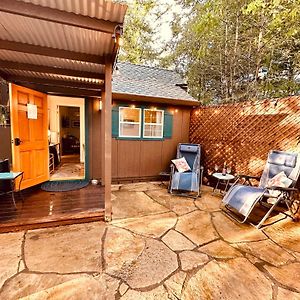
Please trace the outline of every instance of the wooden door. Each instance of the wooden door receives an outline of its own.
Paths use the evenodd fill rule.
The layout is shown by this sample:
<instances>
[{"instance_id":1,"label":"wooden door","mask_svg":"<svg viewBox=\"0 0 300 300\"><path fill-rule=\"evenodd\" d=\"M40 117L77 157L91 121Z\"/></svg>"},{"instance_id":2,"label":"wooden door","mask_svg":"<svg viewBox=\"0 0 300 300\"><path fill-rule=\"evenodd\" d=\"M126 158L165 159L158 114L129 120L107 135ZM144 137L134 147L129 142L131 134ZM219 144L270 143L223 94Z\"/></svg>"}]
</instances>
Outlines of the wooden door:
<instances>
[{"instance_id":1,"label":"wooden door","mask_svg":"<svg viewBox=\"0 0 300 300\"><path fill-rule=\"evenodd\" d=\"M11 117L12 139L12 159L13 171L23 171L24 173L21 189L24 189L46 181L49 179L49 157L48 134L48 116L47 95L33 90L12 84L11 87ZM27 104L32 104L37 106L37 119L28 119L28 108Z\"/></svg>"}]
</instances>

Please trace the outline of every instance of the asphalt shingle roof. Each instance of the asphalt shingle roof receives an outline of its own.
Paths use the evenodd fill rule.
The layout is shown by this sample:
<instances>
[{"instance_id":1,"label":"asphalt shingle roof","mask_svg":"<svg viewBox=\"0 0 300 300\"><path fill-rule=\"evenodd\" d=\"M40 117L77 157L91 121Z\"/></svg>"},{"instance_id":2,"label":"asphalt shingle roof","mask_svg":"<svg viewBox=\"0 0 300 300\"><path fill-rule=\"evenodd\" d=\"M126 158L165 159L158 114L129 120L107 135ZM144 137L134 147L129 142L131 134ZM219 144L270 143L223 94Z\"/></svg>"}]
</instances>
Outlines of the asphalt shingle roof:
<instances>
[{"instance_id":1,"label":"asphalt shingle roof","mask_svg":"<svg viewBox=\"0 0 300 300\"><path fill-rule=\"evenodd\" d=\"M122 62L117 63L118 72L115 71L113 75L113 93L126 94L171 99L176 99L186 101L197 101L180 87L175 84L183 84L184 82L178 73L174 71L152 67Z\"/></svg>"}]
</instances>

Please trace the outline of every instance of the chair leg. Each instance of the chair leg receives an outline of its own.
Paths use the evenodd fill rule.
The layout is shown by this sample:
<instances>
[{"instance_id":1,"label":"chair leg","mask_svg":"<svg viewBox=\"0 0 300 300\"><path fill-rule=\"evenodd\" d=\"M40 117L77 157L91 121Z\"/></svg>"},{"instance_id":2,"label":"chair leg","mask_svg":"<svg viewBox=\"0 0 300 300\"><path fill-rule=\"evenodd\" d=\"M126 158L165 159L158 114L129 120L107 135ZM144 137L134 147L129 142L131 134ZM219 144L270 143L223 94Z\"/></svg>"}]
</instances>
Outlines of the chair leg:
<instances>
[{"instance_id":1,"label":"chair leg","mask_svg":"<svg viewBox=\"0 0 300 300\"><path fill-rule=\"evenodd\" d=\"M272 212L275 208L279 202L283 200L283 197L279 197L276 202L272 205L266 214L257 225L251 224L254 225L257 229L261 229L260 228Z\"/></svg>"}]
</instances>

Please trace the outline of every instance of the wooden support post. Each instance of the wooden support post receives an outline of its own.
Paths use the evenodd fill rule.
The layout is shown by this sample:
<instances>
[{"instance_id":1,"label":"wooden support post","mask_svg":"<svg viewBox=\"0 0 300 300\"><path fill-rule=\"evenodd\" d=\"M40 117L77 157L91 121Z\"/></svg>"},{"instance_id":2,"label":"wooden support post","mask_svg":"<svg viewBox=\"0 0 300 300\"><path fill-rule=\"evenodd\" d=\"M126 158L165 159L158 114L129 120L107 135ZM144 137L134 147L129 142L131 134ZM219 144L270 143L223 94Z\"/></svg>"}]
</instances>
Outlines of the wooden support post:
<instances>
[{"instance_id":1,"label":"wooden support post","mask_svg":"<svg viewBox=\"0 0 300 300\"><path fill-rule=\"evenodd\" d=\"M112 164L111 162L112 154L111 156L112 148L112 64L110 60L105 66L105 98L101 100L103 100L104 107L103 108L102 115L104 118L104 135L103 139L104 143L104 189L105 207L105 220L110 221L112 217L111 187Z\"/></svg>"},{"instance_id":2,"label":"wooden support post","mask_svg":"<svg viewBox=\"0 0 300 300\"><path fill-rule=\"evenodd\" d=\"M101 125L100 129L101 141L101 185L103 186L105 185L104 181L105 173L105 162L104 164L105 157L104 152L105 154L105 145L104 141L105 133L105 122L104 111L106 106L105 105L105 91L103 88L101 95L102 107L101 114L100 119L101 117Z\"/></svg>"}]
</instances>

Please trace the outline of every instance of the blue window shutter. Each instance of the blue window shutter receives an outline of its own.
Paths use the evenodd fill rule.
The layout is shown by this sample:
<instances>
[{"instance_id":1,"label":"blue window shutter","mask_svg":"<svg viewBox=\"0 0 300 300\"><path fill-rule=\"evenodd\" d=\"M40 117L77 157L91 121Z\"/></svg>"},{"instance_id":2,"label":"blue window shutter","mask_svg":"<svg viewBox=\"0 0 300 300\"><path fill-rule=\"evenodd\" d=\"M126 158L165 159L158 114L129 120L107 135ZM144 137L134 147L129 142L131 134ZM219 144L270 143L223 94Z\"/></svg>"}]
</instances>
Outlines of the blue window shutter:
<instances>
[{"instance_id":1,"label":"blue window shutter","mask_svg":"<svg viewBox=\"0 0 300 300\"><path fill-rule=\"evenodd\" d=\"M112 109L112 137L116 137L115 138L119 136L119 107L115 106L113 106Z\"/></svg>"},{"instance_id":2,"label":"blue window shutter","mask_svg":"<svg viewBox=\"0 0 300 300\"><path fill-rule=\"evenodd\" d=\"M173 127L173 116L170 112L166 111L164 113L164 138L170 138L172 137Z\"/></svg>"}]
</instances>

